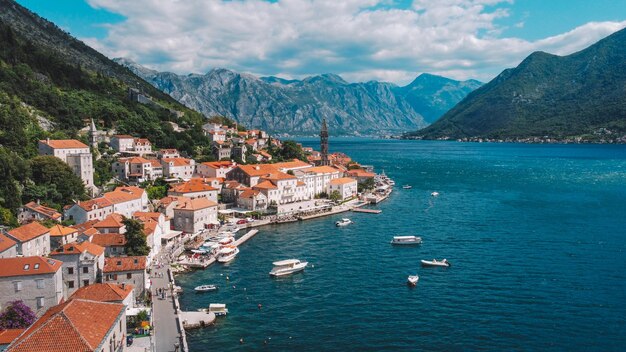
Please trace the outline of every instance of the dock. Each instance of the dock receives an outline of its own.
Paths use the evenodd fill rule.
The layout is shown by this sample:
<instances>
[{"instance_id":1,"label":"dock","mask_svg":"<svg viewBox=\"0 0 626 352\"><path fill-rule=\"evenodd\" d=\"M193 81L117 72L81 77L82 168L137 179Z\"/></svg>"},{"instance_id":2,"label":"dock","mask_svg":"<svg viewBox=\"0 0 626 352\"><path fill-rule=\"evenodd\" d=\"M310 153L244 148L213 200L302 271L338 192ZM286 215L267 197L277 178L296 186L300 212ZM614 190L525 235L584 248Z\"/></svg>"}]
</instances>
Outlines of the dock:
<instances>
[{"instance_id":1,"label":"dock","mask_svg":"<svg viewBox=\"0 0 626 352\"><path fill-rule=\"evenodd\" d=\"M383 211L382 210L376 209L367 209L359 208L355 208L351 210L354 212L367 213L375 214L379 214Z\"/></svg>"},{"instance_id":2,"label":"dock","mask_svg":"<svg viewBox=\"0 0 626 352\"><path fill-rule=\"evenodd\" d=\"M179 261L178 264L184 265L189 267L192 268L199 268L204 269L211 265L216 261L216 257L210 257L209 259L203 260L189 260L187 259Z\"/></svg>"},{"instance_id":3,"label":"dock","mask_svg":"<svg viewBox=\"0 0 626 352\"><path fill-rule=\"evenodd\" d=\"M234 246L238 246L244 243L248 240L253 237L259 232L257 229L254 229L249 231L238 239L233 242L233 243Z\"/></svg>"},{"instance_id":4,"label":"dock","mask_svg":"<svg viewBox=\"0 0 626 352\"><path fill-rule=\"evenodd\" d=\"M186 330L197 328L201 328L205 327L214 323L216 318L215 314L213 312L199 311L190 311L186 312L182 310L179 314L184 328Z\"/></svg>"}]
</instances>

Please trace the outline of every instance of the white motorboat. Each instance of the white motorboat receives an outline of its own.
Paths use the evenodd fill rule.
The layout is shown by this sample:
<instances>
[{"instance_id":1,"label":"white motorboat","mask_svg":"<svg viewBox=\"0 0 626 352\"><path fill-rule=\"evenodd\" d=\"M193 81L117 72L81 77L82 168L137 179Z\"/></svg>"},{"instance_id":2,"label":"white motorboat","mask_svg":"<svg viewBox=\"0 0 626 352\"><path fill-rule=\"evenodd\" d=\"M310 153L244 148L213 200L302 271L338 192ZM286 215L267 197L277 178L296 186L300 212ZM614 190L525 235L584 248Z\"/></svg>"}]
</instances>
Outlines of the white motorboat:
<instances>
[{"instance_id":1,"label":"white motorboat","mask_svg":"<svg viewBox=\"0 0 626 352\"><path fill-rule=\"evenodd\" d=\"M218 243L223 246L233 243L235 240L235 238L231 236L227 237L225 237L218 240Z\"/></svg>"},{"instance_id":2,"label":"white motorboat","mask_svg":"<svg viewBox=\"0 0 626 352\"><path fill-rule=\"evenodd\" d=\"M419 280L419 276L417 275L410 275L409 277L408 275L407 284L409 284L411 286L416 286Z\"/></svg>"},{"instance_id":3,"label":"white motorboat","mask_svg":"<svg viewBox=\"0 0 626 352\"><path fill-rule=\"evenodd\" d=\"M434 192L431 193L432 198L433 197L435 197L439 196L439 192L434 191Z\"/></svg>"},{"instance_id":4,"label":"white motorboat","mask_svg":"<svg viewBox=\"0 0 626 352\"><path fill-rule=\"evenodd\" d=\"M308 262L303 262L297 259L289 259L273 262L274 267L269 273L269 275L278 277L279 276L283 276L291 274L298 272L303 271L308 264Z\"/></svg>"},{"instance_id":5,"label":"white motorboat","mask_svg":"<svg viewBox=\"0 0 626 352\"><path fill-rule=\"evenodd\" d=\"M227 315L228 311L225 304L213 303L211 303L208 308L207 312L211 312L215 314L217 316L223 316Z\"/></svg>"},{"instance_id":6,"label":"white motorboat","mask_svg":"<svg viewBox=\"0 0 626 352\"><path fill-rule=\"evenodd\" d=\"M203 255L208 253L208 251L203 249L194 249L190 251L195 254L201 254Z\"/></svg>"},{"instance_id":7,"label":"white motorboat","mask_svg":"<svg viewBox=\"0 0 626 352\"><path fill-rule=\"evenodd\" d=\"M222 263L226 263L232 261L236 256L239 252L238 248L234 246L228 246L223 248L218 252L217 261Z\"/></svg>"},{"instance_id":8,"label":"white motorboat","mask_svg":"<svg viewBox=\"0 0 626 352\"><path fill-rule=\"evenodd\" d=\"M448 259L444 259L439 261L436 259L431 260L433 261L421 260L421 265L425 267L449 267L452 265L446 260Z\"/></svg>"},{"instance_id":9,"label":"white motorboat","mask_svg":"<svg viewBox=\"0 0 626 352\"><path fill-rule=\"evenodd\" d=\"M402 188L405 189L412 189L412 186L410 185L403 185Z\"/></svg>"},{"instance_id":10,"label":"white motorboat","mask_svg":"<svg viewBox=\"0 0 626 352\"><path fill-rule=\"evenodd\" d=\"M337 227L341 227L349 225L353 223L350 219L344 218L335 223L335 224Z\"/></svg>"},{"instance_id":11,"label":"white motorboat","mask_svg":"<svg viewBox=\"0 0 626 352\"><path fill-rule=\"evenodd\" d=\"M421 237L415 236L394 236L391 242L391 244L396 245L413 245L420 244L423 242L422 241Z\"/></svg>"},{"instance_id":12,"label":"white motorboat","mask_svg":"<svg viewBox=\"0 0 626 352\"><path fill-rule=\"evenodd\" d=\"M215 285L205 284L206 285L201 285L194 288L195 291L200 293L204 292L208 292L217 290L219 288Z\"/></svg>"}]
</instances>

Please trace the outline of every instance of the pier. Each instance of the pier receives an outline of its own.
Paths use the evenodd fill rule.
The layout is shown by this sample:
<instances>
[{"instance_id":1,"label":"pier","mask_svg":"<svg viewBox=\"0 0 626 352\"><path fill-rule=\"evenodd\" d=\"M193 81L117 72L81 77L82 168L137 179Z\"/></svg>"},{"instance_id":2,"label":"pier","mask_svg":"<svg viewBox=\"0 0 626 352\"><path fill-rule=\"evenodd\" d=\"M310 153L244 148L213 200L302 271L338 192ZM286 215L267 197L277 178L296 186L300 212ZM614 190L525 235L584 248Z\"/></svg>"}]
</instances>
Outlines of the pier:
<instances>
[{"instance_id":1,"label":"pier","mask_svg":"<svg viewBox=\"0 0 626 352\"><path fill-rule=\"evenodd\" d=\"M351 210L354 212L367 213L374 214L378 214L382 213L382 210L376 209L369 209L355 208Z\"/></svg>"},{"instance_id":2,"label":"pier","mask_svg":"<svg viewBox=\"0 0 626 352\"><path fill-rule=\"evenodd\" d=\"M259 232L257 229L254 229L249 231L238 239L233 242L233 243L234 246L238 246L244 243L248 240L253 237Z\"/></svg>"}]
</instances>

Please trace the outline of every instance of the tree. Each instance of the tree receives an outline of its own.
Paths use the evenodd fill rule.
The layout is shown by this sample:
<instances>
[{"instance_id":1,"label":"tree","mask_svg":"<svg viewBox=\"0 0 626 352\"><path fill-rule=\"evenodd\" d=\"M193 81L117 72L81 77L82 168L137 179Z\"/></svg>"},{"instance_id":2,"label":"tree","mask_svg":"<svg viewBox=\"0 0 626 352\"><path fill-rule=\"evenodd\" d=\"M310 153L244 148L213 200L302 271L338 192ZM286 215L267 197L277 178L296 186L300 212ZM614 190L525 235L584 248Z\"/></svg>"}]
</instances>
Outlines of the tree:
<instances>
[{"instance_id":1,"label":"tree","mask_svg":"<svg viewBox=\"0 0 626 352\"><path fill-rule=\"evenodd\" d=\"M362 182L361 182L357 184L358 192L362 192L364 191L373 189L375 185L374 179L373 178L369 178Z\"/></svg>"},{"instance_id":2,"label":"tree","mask_svg":"<svg viewBox=\"0 0 626 352\"><path fill-rule=\"evenodd\" d=\"M0 329L24 329L28 327L33 324L36 319L36 316L34 312L20 300L9 302L9 304L6 308L0 315Z\"/></svg>"},{"instance_id":3,"label":"tree","mask_svg":"<svg viewBox=\"0 0 626 352\"><path fill-rule=\"evenodd\" d=\"M166 196L169 188L169 186L166 181L162 178L158 178L151 183L145 183L141 186L146 189L148 196L150 200L161 199Z\"/></svg>"},{"instance_id":4,"label":"tree","mask_svg":"<svg viewBox=\"0 0 626 352\"><path fill-rule=\"evenodd\" d=\"M335 190L331 192L329 196L329 199L335 202L337 202L341 200L341 195L339 191L337 190Z\"/></svg>"},{"instance_id":5,"label":"tree","mask_svg":"<svg viewBox=\"0 0 626 352\"><path fill-rule=\"evenodd\" d=\"M300 145L298 145L294 140L288 140L283 143L282 147L279 151L279 158L283 160L291 160L293 159L306 160L304 153Z\"/></svg>"},{"instance_id":6,"label":"tree","mask_svg":"<svg viewBox=\"0 0 626 352\"><path fill-rule=\"evenodd\" d=\"M53 156L38 156L30 160L32 174L31 179L37 189L38 195L43 197L42 201L49 204L54 204L63 205L68 204L78 199L86 199L86 193L84 185L81 179L75 175L70 167L60 159ZM35 200L31 197L25 196L24 202Z\"/></svg>"},{"instance_id":7,"label":"tree","mask_svg":"<svg viewBox=\"0 0 626 352\"><path fill-rule=\"evenodd\" d=\"M140 221L128 218L124 218L123 223L125 225L126 231L125 236L127 241L125 247L126 254L130 256L144 256L149 254L150 250L147 244L143 225Z\"/></svg>"}]
</instances>

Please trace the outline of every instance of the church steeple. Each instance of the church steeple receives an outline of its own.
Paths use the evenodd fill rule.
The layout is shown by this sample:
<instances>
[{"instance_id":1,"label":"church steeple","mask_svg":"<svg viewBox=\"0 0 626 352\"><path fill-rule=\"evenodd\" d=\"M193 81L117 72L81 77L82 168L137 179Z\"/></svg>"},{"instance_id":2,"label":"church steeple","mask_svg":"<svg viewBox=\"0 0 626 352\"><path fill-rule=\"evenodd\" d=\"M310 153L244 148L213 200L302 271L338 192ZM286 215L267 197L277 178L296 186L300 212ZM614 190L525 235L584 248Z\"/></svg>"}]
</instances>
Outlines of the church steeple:
<instances>
[{"instance_id":1,"label":"church steeple","mask_svg":"<svg viewBox=\"0 0 626 352\"><path fill-rule=\"evenodd\" d=\"M91 121L89 131L89 141L92 147L96 150L98 149L98 136L97 129L96 127L93 119L91 119Z\"/></svg>"},{"instance_id":2,"label":"church steeple","mask_svg":"<svg viewBox=\"0 0 626 352\"><path fill-rule=\"evenodd\" d=\"M328 131L326 122L325 118L323 118L322 125L320 133L320 142L321 156L320 165L325 166L330 165L330 163L328 157Z\"/></svg>"}]
</instances>

